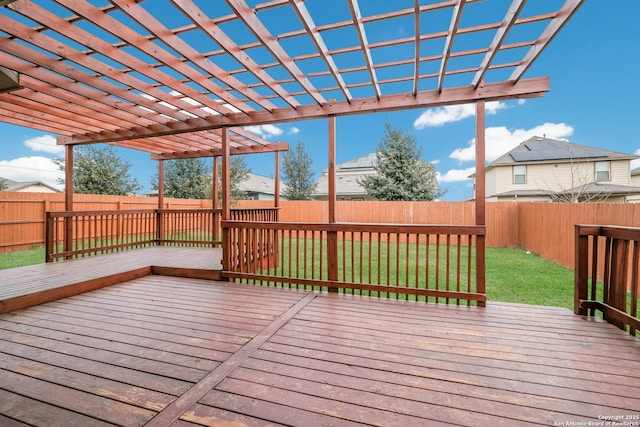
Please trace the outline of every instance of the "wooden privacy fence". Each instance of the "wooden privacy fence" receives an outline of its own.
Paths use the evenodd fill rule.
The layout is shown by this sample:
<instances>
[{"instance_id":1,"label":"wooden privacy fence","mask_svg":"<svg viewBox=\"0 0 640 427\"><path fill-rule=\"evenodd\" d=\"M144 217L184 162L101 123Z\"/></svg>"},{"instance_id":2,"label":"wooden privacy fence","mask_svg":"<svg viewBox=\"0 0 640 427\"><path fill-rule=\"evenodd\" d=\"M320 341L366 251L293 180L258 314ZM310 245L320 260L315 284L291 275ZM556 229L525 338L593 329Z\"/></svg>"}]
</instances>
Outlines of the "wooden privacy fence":
<instances>
[{"instance_id":1,"label":"wooden privacy fence","mask_svg":"<svg viewBox=\"0 0 640 427\"><path fill-rule=\"evenodd\" d=\"M486 203L486 247L516 247L526 249L568 268L574 268L574 225L588 223L640 227L640 204L595 203L591 204L504 202ZM474 224L474 204L470 202L390 202L368 201L338 201L336 208L337 221L352 223L423 224ZM0 253L45 245L45 211L64 211L64 194L13 193L0 192ZM126 210L157 209L157 198L138 197L83 195L74 195L74 209L78 211ZM280 201L279 220L286 222L328 222L328 203L320 201ZM195 200L165 199L164 209L191 209L212 208L211 200ZM262 201L240 201L237 207L250 209L271 208L274 202Z\"/></svg>"},{"instance_id":2,"label":"wooden privacy fence","mask_svg":"<svg viewBox=\"0 0 640 427\"><path fill-rule=\"evenodd\" d=\"M484 283L476 281L476 242L484 236L484 226L446 226L334 223L262 223L243 221L223 221L222 227L229 244L228 262L222 275L228 278L266 285L309 288L402 299L417 299L458 304L475 302L481 305L486 301Z\"/></svg>"},{"instance_id":3,"label":"wooden privacy fence","mask_svg":"<svg viewBox=\"0 0 640 427\"><path fill-rule=\"evenodd\" d=\"M640 287L640 228L618 227L590 225L575 225L576 251L575 282L575 301L574 310L576 314L593 316L596 309L601 311L605 320L634 335L640 334L640 309L638 300ZM599 277L604 278L600 282Z\"/></svg>"},{"instance_id":4,"label":"wooden privacy fence","mask_svg":"<svg viewBox=\"0 0 640 427\"><path fill-rule=\"evenodd\" d=\"M45 245L45 238L46 212L60 212L65 210L64 194L52 193L28 193L0 192L0 253L22 250ZM149 210L158 209L158 199L146 197L114 196L75 194L74 199L74 211L116 211ZM164 209L192 209L211 208L213 203L209 200L189 200L165 198Z\"/></svg>"}]
</instances>

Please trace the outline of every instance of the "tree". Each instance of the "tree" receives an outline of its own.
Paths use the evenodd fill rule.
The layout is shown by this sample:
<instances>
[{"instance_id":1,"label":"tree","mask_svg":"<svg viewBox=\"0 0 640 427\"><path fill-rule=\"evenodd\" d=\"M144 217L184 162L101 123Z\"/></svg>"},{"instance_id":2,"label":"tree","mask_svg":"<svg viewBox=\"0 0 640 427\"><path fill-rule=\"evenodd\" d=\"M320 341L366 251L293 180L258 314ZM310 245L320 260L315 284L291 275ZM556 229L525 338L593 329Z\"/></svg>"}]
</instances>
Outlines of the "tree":
<instances>
[{"instance_id":1,"label":"tree","mask_svg":"<svg viewBox=\"0 0 640 427\"><path fill-rule=\"evenodd\" d=\"M230 186L231 204L234 205L239 200L245 197L246 193L240 188L240 184L248 178L248 175L251 171L246 164L243 156L232 156L230 164ZM218 186L219 194L221 195L220 202L222 202L222 169L220 166L218 174Z\"/></svg>"},{"instance_id":2,"label":"tree","mask_svg":"<svg viewBox=\"0 0 640 427\"><path fill-rule=\"evenodd\" d=\"M0 178L0 191L5 191L8 187L6 180L2 178Z\"/></svg>"},{"instance_id":3,"label":"tree","mask_svg":"<svg viewBox=\"0 0 640 427\"><path fill-rule=\"evenodd\" d=\"M282 180L285 185L283 195L290 200L310 200L318 185L314 181L314 173L312 169L312 160L307 151L303 142L299 141L296 145L283 155L283 167Z\"/></svg>"},{"instance_id":4,"label":"tree","mask_svg":"<svg viewBox=\"0 0 640 427\"><path fill-rule=\"evenodd\" d=\"M362 185L369 195L378 200L435 200L443 194L439 191L433 166L420 160L423 151L418 148L415 137L391 126L387 122L385 129L385 135L378 145L374 169L375 173L361 178L358 182Z\"/></svg>"},{"instance_id":5,"label":"tree","mask_svg":"<svg viewBox=\"0 0 640 427\"><path fill-rule=\"evenodd\" d=\"M164 185L164 195L168 197L184 199L205 199L210 197L211 193L211 167L201 158L193 158L189 159L170 160L165 162ZM158 190L158 179L157 174L152 183L152 188Z\"/></svg>"},{"instance_id":6,"label":"tree","mask_svg":"<svg viewBox=\"0 0 640 427\"><path fill-rule=\"evenodd\" d=\"M131 165L117 156L112 146L108 146L102 149L92 145L77 147L74 157L73 166L73 192L80 194L127 195L133 194L142 188L136 179L132 179L129 173ZM64 161L60 159L51 159L63 172L65 168ZM59 179L58 184L65 185L65 179Z\"/></svg>"}]
</instances>

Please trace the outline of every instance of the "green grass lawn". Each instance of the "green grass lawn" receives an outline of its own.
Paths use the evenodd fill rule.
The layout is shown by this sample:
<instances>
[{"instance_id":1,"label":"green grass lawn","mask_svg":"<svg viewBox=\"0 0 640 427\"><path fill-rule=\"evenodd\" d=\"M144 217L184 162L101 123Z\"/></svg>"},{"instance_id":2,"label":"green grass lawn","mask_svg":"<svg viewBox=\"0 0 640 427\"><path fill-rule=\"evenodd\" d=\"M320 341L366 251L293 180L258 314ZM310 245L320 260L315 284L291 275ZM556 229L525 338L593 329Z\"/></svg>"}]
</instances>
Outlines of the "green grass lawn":
<instances>
[{"instance_id":1,"label":"green grass lawn","mask_svg":"<svg viewBox=\"0 0 640 427\"><path fill-rule=\"evenodd\" d=\"M486 273L487 295L488 299L494 301L500 301L573 308L573 271L520 249L500 248L486 248ZM29 250L0 254L0 269L4 269L35 264L44 262L44 248L35 248Z\"/></svg>"},{"instance_id":2,"label":"green grass lawn","mask_svg":"<svg viewBox=\"0 0 640 427\"><path fill-rule=\"evenodd\" d=\"M0 254L0 270L37 264L44 263L45 261L45 251L44 247L39 247L26 250Z\"/></svg>"},{"instance_id":3,"label":"green grass lawn","mask_svg":"<svg viewBox=\"0 0 640 427\"><path fill-rule=\"evenodd\" d=\"M573 310L574 288L574 271L520 249L500 248L486 248L486 288L488 300L493 301L513 302L540 305L565 307Z\"/></svg>"}]
</instances>

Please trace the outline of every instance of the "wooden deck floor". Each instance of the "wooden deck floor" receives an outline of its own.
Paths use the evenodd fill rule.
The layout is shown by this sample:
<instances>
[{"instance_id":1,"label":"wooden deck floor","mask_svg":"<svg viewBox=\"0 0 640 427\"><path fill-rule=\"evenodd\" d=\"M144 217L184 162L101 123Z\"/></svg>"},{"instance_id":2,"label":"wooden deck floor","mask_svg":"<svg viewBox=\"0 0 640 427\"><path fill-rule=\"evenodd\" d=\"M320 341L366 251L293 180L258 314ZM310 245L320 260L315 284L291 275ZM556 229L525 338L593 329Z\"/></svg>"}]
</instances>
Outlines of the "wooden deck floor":
<instances>
[{"instance_id":1,"label":"wooden deck floor","mask_svg":"<svg viewBox=\"0 0 640 427\"><path fill-rule=\"evenodd\" d=\"M579 425L612 416L630 417L624 422L637 423L640 410L640 341L601 321L579 317L564 309L488 302L487 308L445 306L225 283L208 280L151 275L68 298L0 315L0 425L5 426L143 426L245 425L338 426L364 425L399 426L459 425L464 426Z\"/></svg>"}]
</instances>

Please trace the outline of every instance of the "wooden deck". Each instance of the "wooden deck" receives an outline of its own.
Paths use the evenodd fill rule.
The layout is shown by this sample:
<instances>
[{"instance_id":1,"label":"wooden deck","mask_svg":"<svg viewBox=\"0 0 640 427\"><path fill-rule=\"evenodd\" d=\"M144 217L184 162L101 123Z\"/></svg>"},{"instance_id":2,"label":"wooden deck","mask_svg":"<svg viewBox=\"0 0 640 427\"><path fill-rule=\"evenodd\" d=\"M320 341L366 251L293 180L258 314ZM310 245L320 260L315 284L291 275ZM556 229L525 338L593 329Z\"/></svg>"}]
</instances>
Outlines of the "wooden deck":
<instances>
[{"instance_id":1,"label":"wooden deck","mask_svg":"<svg viewBox=\"0 0 640 427\"><path fill-rule=\"evenodd\" d=\"M599 417L624 416L623 421L637 425L640 412L640 341L606 323L577 316L565 309L489 302L486 308L448 306L234 284L198 279L150 275L82 294L0 315L0 425L5 426L148 426L243 425L342 426L361 425L402 426L457 425L466 426L577 425L602 421Z\"/></svg>"},{"instance_id":2,"label":"wooden deck","mask_svg":"<svg viewBox=\"0 0 640 427\"><path fill-rule=\"evenodd\" d=\"M63 298L151 274L176 275L195 278L220 279L222 250L209 248L156 246L151 247L70 260L62 262L35 265L14 269L0 270L0 313L7 312Z\"/></svg>"}]
</instances>

